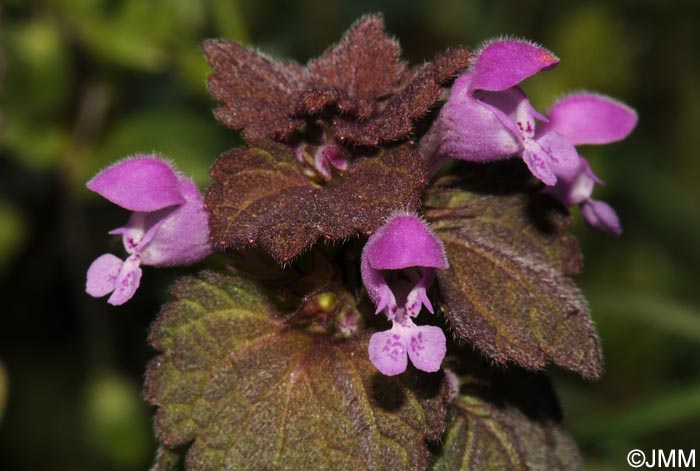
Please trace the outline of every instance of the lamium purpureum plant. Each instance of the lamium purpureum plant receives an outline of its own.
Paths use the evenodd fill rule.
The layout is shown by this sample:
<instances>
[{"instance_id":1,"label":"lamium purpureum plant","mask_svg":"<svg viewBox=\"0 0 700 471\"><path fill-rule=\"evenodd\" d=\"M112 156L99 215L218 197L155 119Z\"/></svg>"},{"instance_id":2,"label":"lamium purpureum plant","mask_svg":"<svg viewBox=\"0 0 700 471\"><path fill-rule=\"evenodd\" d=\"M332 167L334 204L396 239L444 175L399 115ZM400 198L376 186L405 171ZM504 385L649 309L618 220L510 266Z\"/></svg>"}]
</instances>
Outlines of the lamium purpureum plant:
<instances>
[{"instance_id":1,"label":"lamium purpureum plant","mask_svg":"<svg viewBox=\"0 0 700 471\"><path fill-rule=\"evenodd\" d=\"M87 293L116 305L125 303L137 292L143 267L192 264L217 251L230 257L230 268L181 279L150 329L150 343L160 354L147 366L146 399L156 407L155 430L160 446L153 469L417 470L490 469L572 470L581 468L576 446L560 425L561 411L543 370L550 362L592 380L601 376L601 351L584 297L571 279L583 265L577 241L568 231L570 206L578 205L587 224L620 235L619 218L608 204L590 198L598 179L576 146L609 143L625 138L637 123L633 109L602 95L584 92L563 97L544 115L535 110L518 83L556 66L559 60L551 51L521 39L494 39L474 51L452 48L425 65L412 66L401 60L398 42L384 32L383 19L378 15L361 18L336 45L306 65L270 59L259 52L225 40L207 40L202 47L212 69L208 90L221 105L214 112L221 123L243 134L247 144L224 153L213 164L205 196L170 163L157 156L134 156L105 169L87 187L132 213L126 225L111 232L122 236L127 260L108 254L97 258L88 271Z\"/></svg>"}]
</instances>

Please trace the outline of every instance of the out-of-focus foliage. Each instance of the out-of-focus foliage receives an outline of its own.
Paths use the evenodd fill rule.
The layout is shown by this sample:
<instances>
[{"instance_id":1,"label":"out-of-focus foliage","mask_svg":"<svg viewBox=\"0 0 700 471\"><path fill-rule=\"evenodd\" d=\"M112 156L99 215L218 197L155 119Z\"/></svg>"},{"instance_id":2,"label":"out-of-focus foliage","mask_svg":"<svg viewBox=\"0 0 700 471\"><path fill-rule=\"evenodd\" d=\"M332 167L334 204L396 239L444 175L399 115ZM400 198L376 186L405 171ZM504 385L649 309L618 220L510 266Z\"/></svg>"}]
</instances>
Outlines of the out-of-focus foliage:
<instances>
[{"instance_id":1,"label":"out-of-focus foliage","mask_svg":"<svg viewBox=\"0 0 700 471\"><path fill-rule=\"evenodd\" d=\"M3 363L0 361L0 424L1 422L7 400L7 396L9 388L9 380L6 369Z\"/></svg>"},{"instance_id":2,"label":"out-of-focus foliage","mask_svg":"<svg viewBox=\"0 0 700 471\"><path fill-rule=\"evenodd\" d=\"M119 469L138 469L151 459L153 437L149 412L142 398L140 382L114 374L102 374L88 381L83 399L83 408L84 442L94 458L100 462L108 463Z\"/></svg>"},{"instance_id":3,"label":"out-of-focus foliage","mask_svg":"<svg viewBox=\"0 0 700 471\"><path fill-rule=\"evenodd\" d=\"M12 262L16 254L21 248L26 236L27 230L24 223L23 216L19 210L5 201L0 200L0 276L4 276L8 267Z\"/></svg>"},{"instance_id":4,"label":"out-of-focus foliage","mask_svg":"<svg viewBox=\"0 0 700 471\"><path fill-rule=\"evenodd\" d=\"M362 13L384 11L388 31L398 37L407 58L416 64L455 44L475 46L488 37L507 34L526 37L543 44L562 58L559 67L523 84L534 105L543 112L557 97L572 90L591 89L617 97L638 110L641 124L625 143L581 150L608 185L597 188L594 197L610 202L621 216L625 234L619 240L586 229L573 210L586 262L579 278L602 339L606 370L602 380L590 384L565 373L557 374L555 385L563 403L566 424L581 447L588 470L624 469L626 453L632 448L697 448L700 425L700 248L700 158L700 114L699 5L693 1L630 0L485 2L465 0L347 2L311 0L260 1L248 0L6 0L0 20L0 83L0 274L3 302L0 353L9 382L0 380L7 401L0 428L0 469L146 469L155 453L136 389L152 353L144 335L173 278L187 271L153 270L130 305L118 310L83 293L85 270L94 257L120 245L105 232L124 223L126 215L89 196L84 181L113 160L133 153L157 151L173 159L203 187L209 184L208 169L218 154L240 143L239 136L215 122L205 80L209 70L200 48L201 40L214 36L249 43L272 55L306 60L317 55ZM121 376L101 376L104 371L119 371Z\"/></svg>"}]
</instances>

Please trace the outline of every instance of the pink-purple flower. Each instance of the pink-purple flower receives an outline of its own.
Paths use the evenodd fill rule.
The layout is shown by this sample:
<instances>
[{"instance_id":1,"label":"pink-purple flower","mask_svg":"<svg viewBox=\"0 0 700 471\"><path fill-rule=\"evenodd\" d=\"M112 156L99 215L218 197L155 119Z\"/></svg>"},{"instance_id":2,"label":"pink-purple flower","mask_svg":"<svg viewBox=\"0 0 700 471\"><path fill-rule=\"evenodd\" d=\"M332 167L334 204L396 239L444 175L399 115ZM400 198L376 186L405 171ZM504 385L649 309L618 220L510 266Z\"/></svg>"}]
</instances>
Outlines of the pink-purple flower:
<instances>
[{"instance_id":1,"label":"pink-purple flower","mask_svg":"<svg viewBox=\"0 0 700 471\"><path fill-rule=\"evenodd\" d=\"M113 305L120 305L131 299L139 286L142 273L141 265L163 266L184 265L197 262L213 252L209 239L208 216L204 209L203 198L192 180L178 173L169 162L150 156L137 156L125 159L100 172L87 184L88 188L114 203L133 212L126 225L109 232L121 235L128 257L124 261L111 254L105 254L97 258L87 270L86 292L96 298L111 294L108 302Z\"/></svg>"},{"instance_id":2,"label":"pink-purple flower","mask_svg":"<svg viewBox=\"0 0 700 471\"><path fill-rule=\"evenodd\" d=\"M380 372L390 376L402 373L407 368L407 356L416 367L424 371L433 372L439 370L446 351L446 340L441 328L427 325L416 325L413 321L424 305L432 314L433 308L426 291L433 281L436 269L446 269L448 264L442 243L418 216L411 214L396 214L370 237L363 250L361 265L362 278L369 295L377 306L376 313L382 311L393 324L391 330L375 333L369 340L369 357Z\"/></svg>"},{"instance_id":3,"label":"pink-purple flower","mask_svg":"<svg viewBox=\"0 0 700 471\"><path fill-rule=\"evenodd\" d=\"M573 145L596 144L606 144L623 139L631 133L637 122L637 116L634 110L624 104L605 96L586 92L582 92L569 95L557 101L548 114L548 121L541 126L537 133L546 133L557 132L565 136ZM613 208L606 203L591 198L595 183L603 183L593 172L584 157L579 157L578 165L571 169L557 172L557 184L544 190L556 198L565 206L579 205L584 219L591 226L620 236L622 230L618 217Z\"/></svg>"},{"instance_id":4,"label":"pink-purple flower","mask_svg":"<svg viewBox=\"0 0 700 471\"><path fill-rule=\"evenodd\" d=\"M555 67L559 60L548 50L526 41L511 39L501 39L486 43L477 53L470 69L455 81L450 96L433 126L426 136L421 150L433 167L447 157L470 161L483 162L520 155L533 175L547 185L554 185L557 180L556 173L577 166L578 159L574 148L566 138L556 131L536 134L535 119L546 120L531 105L524 92L517 85L522 81L538 72Z\"/></svg>"},{"instance_id":5,"label":"pink-purple flower","mask_svg":"<svg viewBox=\"0 0 700 471\"><path fill-rule=\"evenodd\" d=\"M297 159L300 163L309 165L314 172L319 174L324 180L330 180L332 176L332 168L341 171L346 171L349 167L349 159L347 153L342 148L335 144L325 144L318 146L300 145L294 148L294 152Z\"/></svg>"}]
</instances>

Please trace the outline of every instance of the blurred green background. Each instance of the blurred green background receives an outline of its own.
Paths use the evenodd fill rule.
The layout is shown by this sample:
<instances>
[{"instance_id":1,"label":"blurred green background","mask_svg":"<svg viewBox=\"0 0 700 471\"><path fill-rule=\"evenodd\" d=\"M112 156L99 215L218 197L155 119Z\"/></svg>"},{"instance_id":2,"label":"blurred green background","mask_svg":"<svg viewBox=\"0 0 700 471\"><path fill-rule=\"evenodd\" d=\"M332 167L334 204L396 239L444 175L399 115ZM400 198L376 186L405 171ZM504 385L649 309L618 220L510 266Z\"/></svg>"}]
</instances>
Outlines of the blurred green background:
<instances>
[{"instance_id":1,"label":"blurred green background","mask_svg":"<svg viewBox=\"0 0 700 471\"><path fill-rule=\"evenodd\" d=\"M700 8L700 1L631 0L498 2L457 0L416 1L254 0L6 0L0 14L0 91L0 264L2 327L0 331L0 470L143 470L149 466L155 449L150 426L151 411L141 398L140 387L146 361L154 355L146 343L146 331L174 278L188 270L146 270L141 290L125 308L113 308L84 294L84 272L93 258L107 251L120 252L119 241L105 233L125 221L126 214L85 191L84 182L106 164L131 153L157 151L175 160L180 168L206 187L208 168L218 154L242 141L214 120L204 81L209 70L198 46L203 37L223 37L254 45L271 55L304 61L319 54L363 13L383 11L389 31L400 39L407 58L417 64L455 43L475 46L488 37L507 35L530 38L548 47L562 59L560 66L523 84L535 106L543 112L562 93L589 88L616 97L637 109L641 120L633 135L623 143L582 150L607 186L598 188L594 196L612 203L621 217L626 234L618 240L586 229L574 210L586 260L585 272L578 279L590 301L607 359L604 379L593 384L553 369L568 425L584 452L588 470L628 469L624 458L631 448L700 449Z\"/></svg>"}]
</instances>

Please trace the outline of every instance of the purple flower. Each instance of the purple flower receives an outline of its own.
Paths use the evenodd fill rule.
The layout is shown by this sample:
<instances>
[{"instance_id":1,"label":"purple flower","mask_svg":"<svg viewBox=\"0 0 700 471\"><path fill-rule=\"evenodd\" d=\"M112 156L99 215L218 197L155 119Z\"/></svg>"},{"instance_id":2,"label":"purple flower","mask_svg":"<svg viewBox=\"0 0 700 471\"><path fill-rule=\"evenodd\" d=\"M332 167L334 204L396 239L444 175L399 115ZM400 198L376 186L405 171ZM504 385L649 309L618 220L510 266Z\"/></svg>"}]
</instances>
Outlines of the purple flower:
<instances>
[{"instance_id":1,"label":"purple flower","mask_svg":"<svg viewBox=\"0 0 700 471\"><path fill-rule=\"evenodd\" d=\"M104 170L87 183L87 187L114 203L133 212L126 225L109 232L122 235L124 247L129 255L125 262L110 253L96 258L87 271L86 293L98 298L113 293L107 301L113 305L121 305L132 297L139 285L142 272L140 265L165 266L192 264L213 253L209 239L208 216L204 209L202 196L192 180L180 174L166 161L151 156L138 156L123 160Z\"/></svg>"},{"instance_id":2,"label":"purple flower","mask_svg":"<svg viewBox=\"0 0 700 471\"><path fill-rule=\"evenodd\" d=\"M315 173L319 174L323 180L329 181L332 176L332 167L341 171L346 171L349 167L349 158L346 152L340 147L334 144L324 144L320 146L300 145L294 148L294 152L297 159L300 163L308 165L312 171L311 177Z\"/></svg>"},{"instance_id":3,"label":"purple flower","mask_svg":"<svg viewBox=\"0 0 700 471\"><path fill-rule=\"evenodd\" d=\"M637 124L637 116L634 110L623 104L608 97L592 93L583 92L566 96L555 103L548 115L548 122L544 123L538 133L558 132L563 135L574 145L611 143L626 138ZM557 184L545 190L566 206L579 205L584 219L591 226L619 236L623 232L618 218L613 208L606 203L591 198L595 183L603 184L601 180L594 174L584 157L579 157L579 164L571 169L557 172Z\"/></svg>"},{"instance_id":4,"label":"purple flower","mask_svg":"<svg viewBox=\"0 0 700 471\"><path fill-rule=\"evenodd\" d=\"M449 97L433 127L427 134L421 147L422 153L430 160L432 169L446 157L481 162L495 160L517 155L521 156L534 176L548 185L554 185L557 179L555 171L576 167L578 160L574 147L560 134L554 131L535 135L535 119L546 120L543 116L536 112L517 84L542 70L551 69L559 61L550 51L522 40L502 39L489 42L477 53L471 68L456 80Z\"/></svg>"},{"instance_id":5,"label":"purple flower","mask_svg":"<svg viewBox=\"0 0 700 471\"><path fill-rule=\"evenodd\" d=\"M436 269L446 269L448 264L442 243L418 216L410 214L397 214L371 236L363 250L361 268L363 282L371 298L377 306L377 313L382 311L393 324L390 330L373 334L369 344L369 356L374 365L385 375L395 375L405 371L408 356L416 367L424 371L433 372L438 370L446 352L445 337L441 329L434 326L418 326L412 321L424 305L432 314L433 308L427 296L427 291L434 278Z\"/></svg>"}]
</instances>

